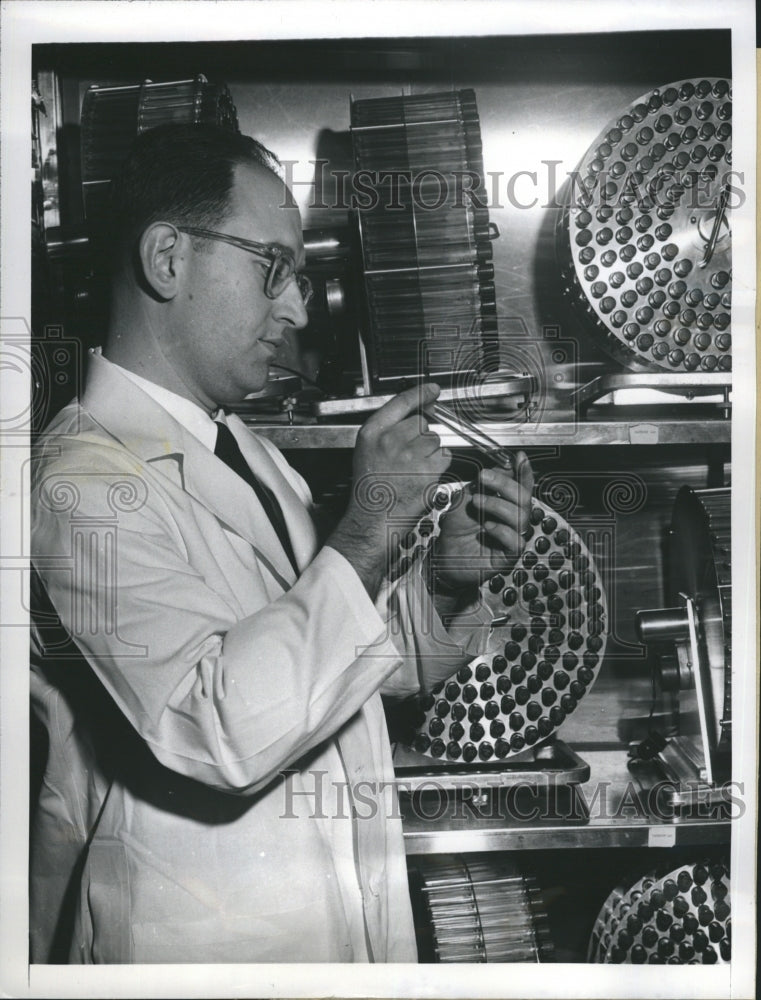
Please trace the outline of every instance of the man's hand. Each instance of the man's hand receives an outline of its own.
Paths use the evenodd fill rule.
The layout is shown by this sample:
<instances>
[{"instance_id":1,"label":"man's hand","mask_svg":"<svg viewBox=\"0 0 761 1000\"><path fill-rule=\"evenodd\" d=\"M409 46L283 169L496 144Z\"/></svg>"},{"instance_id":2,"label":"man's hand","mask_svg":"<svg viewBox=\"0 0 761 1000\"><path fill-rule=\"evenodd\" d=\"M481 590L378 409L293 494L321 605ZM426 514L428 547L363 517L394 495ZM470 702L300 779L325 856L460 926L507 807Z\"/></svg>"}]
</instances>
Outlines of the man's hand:
<instances>
[{"instance_id":1,"label":"man's hand","mask_svg":"<svg viewBox=\"0 0 761 1000\"><path fill-rule=\"evenodd\" d=\"M414 387L397 395L368 419L359 433L353 459L353 489L346 513L326 543L337 550L353 565L371 597L375 597L388 565L392 533L389 529L389 515L397 526L412 527L423 513L430 491L451 462L450 451L442 448L438 436L430 431L421 410L437 398L440 388L433 383L419 387Z\"/></svg>"},{"instance_id":2,"label":"man's hand","mask_svg":"<svg viewBox=\"0 0 761 1000\"><path fill-rule=\"evenodd\" d=\"M454 509L442 517L440 534L433 553L435 580L454 589L474 588L490 575L510 569L522 552L525 542L521 536L529 524L534 473L524 452L516 452L516 475L497 468L482 471L474 482L465 487Z\"/></svg>"}]
</instances>

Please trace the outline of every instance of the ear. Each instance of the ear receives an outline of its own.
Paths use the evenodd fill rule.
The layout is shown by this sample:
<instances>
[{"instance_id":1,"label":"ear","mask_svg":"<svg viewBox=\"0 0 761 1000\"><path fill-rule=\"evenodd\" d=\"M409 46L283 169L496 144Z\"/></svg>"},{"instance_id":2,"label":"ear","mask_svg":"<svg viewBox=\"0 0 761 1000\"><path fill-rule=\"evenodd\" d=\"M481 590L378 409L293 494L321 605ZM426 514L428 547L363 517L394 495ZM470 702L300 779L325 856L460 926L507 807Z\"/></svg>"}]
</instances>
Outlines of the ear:
<instances>
[{"instance_id":1,"label":"ear","mask_svg":"<svg viewBox=\"0 0 761 1000\"><path fill-rule=\"evenodd\" d=\"M183 257L179 252L181 237L176 227L169 223L155 222L146 228L140 239L138 249L140 263L144 279L158 297L166 301L174 298L178 290L178 281L183 269Z\"/></svg>"}]
</instances>

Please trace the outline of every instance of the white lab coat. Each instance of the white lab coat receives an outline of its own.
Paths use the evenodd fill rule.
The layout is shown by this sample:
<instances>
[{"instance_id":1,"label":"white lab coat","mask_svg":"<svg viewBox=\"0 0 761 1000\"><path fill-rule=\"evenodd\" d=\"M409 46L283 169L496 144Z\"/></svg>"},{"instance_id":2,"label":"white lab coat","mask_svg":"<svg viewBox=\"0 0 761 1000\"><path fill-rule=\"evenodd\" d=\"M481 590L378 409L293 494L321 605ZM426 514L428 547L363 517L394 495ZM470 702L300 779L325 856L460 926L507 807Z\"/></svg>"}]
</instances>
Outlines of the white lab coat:
<instances>
[{"instance_id":1,"label":"white lab coat","mask_svg":"<svg viewBox=\"0 0 761 1000\"><path fill-rule=\"evenodd\" d=\"M151 398L96 355L82 402L65 408L49 428L33 485L33 559L53 606L77 647L57 646L51 618L38 627L32 674L33 705L50 741L47 768L32 831L31 898L32 961L60 960L62 947L73 962L416 961L401 828L393 793L383 786L393 775L379 689L384 685L398 694L414 692L427 668L431 680L450 674L464 658L442 627L414 570L373 605L350 564L332 548L318 550L307 487L272 445L248 431L238 418L228 419L247 460L280 501L300 570L298 581L263 510L250 488ZM470 656L483 644L476 628Z\"/></svg>"}]
</instances>

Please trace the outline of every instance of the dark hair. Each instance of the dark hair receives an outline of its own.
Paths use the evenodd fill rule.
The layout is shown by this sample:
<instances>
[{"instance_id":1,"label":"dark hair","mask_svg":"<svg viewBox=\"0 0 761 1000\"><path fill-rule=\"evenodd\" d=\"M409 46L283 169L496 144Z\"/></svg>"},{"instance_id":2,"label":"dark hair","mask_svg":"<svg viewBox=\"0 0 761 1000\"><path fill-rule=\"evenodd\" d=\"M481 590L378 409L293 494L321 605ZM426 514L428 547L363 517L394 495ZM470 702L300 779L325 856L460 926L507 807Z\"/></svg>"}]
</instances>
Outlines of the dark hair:
<instances>
[{"instance_id":1,"label":"dark hair","mask_svg":"<svg viewBox=\"0 0 761 1000\"><path fill-rule=\"evenodd\" d=\"M226 218L233 184L235 166L244 163L257 164L280 176L279 162L273 153L251 137L215 125L199 124L169 124L155 127L139 135L119 173L112 181L107 225L112 267L116 268L133 254L137 240L148 225L158 220L213 229Z\"/></svg>"}]
</instances>

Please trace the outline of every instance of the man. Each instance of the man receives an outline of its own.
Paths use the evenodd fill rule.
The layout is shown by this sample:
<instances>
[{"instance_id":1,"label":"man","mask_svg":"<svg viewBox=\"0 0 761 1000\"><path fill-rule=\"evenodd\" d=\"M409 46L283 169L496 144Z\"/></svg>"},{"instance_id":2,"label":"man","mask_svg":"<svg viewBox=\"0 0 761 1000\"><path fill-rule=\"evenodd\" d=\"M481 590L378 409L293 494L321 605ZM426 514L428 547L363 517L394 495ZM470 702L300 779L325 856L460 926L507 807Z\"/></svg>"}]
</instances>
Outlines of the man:
<instances>
[{"instance_id":1,"label":"man","mask_svg":"<svg viewBox=\"0 0 761 1000\"><path fill-rule=\"evenodd\" d=\"M312 522L308 489L272 445L252 434L223 408L264 386L273 355L286 332L307 323L300 219L266 149L247 137L201 126L158 128L141 136L114 187L112 311L103 353L91 356L86 392L55 419L44 439L33 488L33 542L39 599L32 682L35 713L48 734L47 770L33 823L31 893L32 961L93 962L416 961L400 824L387 785L393 774L379 691L405 695L449 675L484 636L489 613L474 600L484 561L493 571L512 563L525 527L532 472L522 456L517 481L500 472L484 473L470 500L447 518L439 542L443 588L433 603L420 565L396 574L386 512L369 501L377 486L393 489L395 523L411 523L423 513L426 488L437 481L451 460L418 412L438 394L435 386L401 393L367 421L358 438L353 468L356 487L343 518L320 549ZM457 646L440 621L458 614L471 633L471 645ZM67 635L55 631L56 613Z\"/></svg>"}]
</instances>

